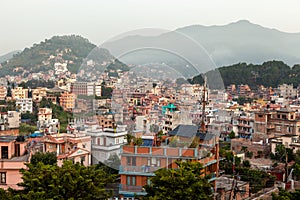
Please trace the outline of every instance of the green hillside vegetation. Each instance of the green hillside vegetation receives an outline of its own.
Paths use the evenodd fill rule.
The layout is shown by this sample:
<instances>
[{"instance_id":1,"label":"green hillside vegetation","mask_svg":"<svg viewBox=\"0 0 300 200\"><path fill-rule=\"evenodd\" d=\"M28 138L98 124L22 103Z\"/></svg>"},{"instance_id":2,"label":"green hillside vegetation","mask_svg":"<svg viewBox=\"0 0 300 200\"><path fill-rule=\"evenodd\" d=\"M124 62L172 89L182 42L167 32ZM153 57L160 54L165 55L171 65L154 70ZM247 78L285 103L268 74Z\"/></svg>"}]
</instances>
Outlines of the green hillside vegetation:
<instances>
[{"instance_id":1,"label":"green hillside vegetation","mask_svg":"<svg viewBox=\"0 0 300 200\"><path fill-rule=\"evenodd\" d=\"M26 77L30 73L45 72L51 69L54 69L54 62L67 62L68 70L73 73L77 73L78 69L82 66L83 61L93 59L96 63L95 69L99 65L104 62L110 63L107 69L110 70L115 70L120 69L123 71L127 71L130 69L126 65L121 62L113 57L107 49L100 48L96 48L96 46L83 37L76 35L70 35L66 36L55 36L51 38L34 45L30 48L26 48L21 52L17 53L9 60L1 63L2 67L0 69L0 76L11 75L16 75L21 74ZM15 69L20 68L17 70Z\"/></svg>"},{"instance_id":2,"label":"green hillside vegetation","mask_svg":"<svg viewBox=\"0 0 300 200\"><path fill-rule=\"evenodd\" d=\"M15 55L7 62L2 63L3 67L0 71L0 75L13 74L17 74L21 72L13 72L13 69L17 67L22 67L25 69L30 70L30 72L37 72L45 70L53 69L54 59L48 64L43 63L43 61L47 61L51 55L56 56L58 53L63 52L62 59L71 61L74 63L67 65L72 72L74 68L78 68L81 64L82 60L86 57L91 50L97 46L91 43L86 39L80 36L74 35L69 36L55 36L48 40L48 39L38 44L34 44L31 48L25 48L22 52Z\"/></svg>"},{"instance_id":3,"label":"green hillside vegetation","mask_svg":"<svg viewBox=\"0 0 300 200\"><path fill-rule=\"evenodd\" d=\"M260 85L267 87L276 87L280 84L286 83L287 84L292 84L296 87L300 82L300 65L295 65L291 67L281 61L269 61L262 64L255 65L253 64L240 63L228 66L222 67L218 69L223 79L225 87L231 84L237 84L235 85L244 84L248 84L251 88L255 88ZM196 76L189 82L196 83L203 83L203 80L201 76ZM206 73L212 73L211 72Z\"/></svg>"}]
</instances>

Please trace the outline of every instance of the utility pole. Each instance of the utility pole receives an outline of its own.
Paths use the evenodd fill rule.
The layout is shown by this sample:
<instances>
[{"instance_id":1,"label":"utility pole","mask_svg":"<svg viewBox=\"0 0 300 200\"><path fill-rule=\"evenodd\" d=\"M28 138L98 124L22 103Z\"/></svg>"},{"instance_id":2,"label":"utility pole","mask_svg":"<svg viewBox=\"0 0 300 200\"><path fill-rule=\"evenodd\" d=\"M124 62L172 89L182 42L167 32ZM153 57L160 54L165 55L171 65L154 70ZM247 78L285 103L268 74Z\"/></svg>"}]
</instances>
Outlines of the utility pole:
<instances>
[{"instance_id":1,"label":"utility pole","mask_svg":"<svg viewBox=\"0 0 300 200\"><path fill-rule=\"evenodd\" d=\"M235 194L235 190L237 181L234 179L236 178L235 173L235 158L233 153L233 158L232 169L233 179L232 186L230 194L230 200L233 200L234 199L236 195Z\"/></svg>"},{"instance_id":2,"label":"utility pole","mask_svg":"<svg viewBox=\"0 0 300 200\"><path fill-rule=\"evenodd\" d=\"M206 133L205 117L205 113L206 101L206 93L207 79L205 75L204 80L203 90L202 97L202 114L201 119L200 132L205 133Z\"/></svg>"},{"instance_id":3,"label":"utility pole","mask_svg":"<svg viewBox=\"0 0 300 200\"><path fill-rule=\"evenodd\" d=\"M285 149L285 180L286 184L288 180L288 156L286 148Z\"/></svg>"}]
</instances>

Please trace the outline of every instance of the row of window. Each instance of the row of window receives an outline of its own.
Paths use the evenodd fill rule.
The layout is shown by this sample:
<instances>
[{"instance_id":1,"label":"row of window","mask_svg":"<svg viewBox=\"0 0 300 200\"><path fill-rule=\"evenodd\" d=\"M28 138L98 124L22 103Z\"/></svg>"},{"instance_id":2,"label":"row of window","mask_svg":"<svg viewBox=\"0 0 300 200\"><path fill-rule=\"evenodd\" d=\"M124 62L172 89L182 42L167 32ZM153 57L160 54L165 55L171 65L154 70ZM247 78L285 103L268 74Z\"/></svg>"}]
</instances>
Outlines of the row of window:
<instances>
[{"instance_id":1,"label":"row of window","mask_svg":"<svg viewBox=\"0 0 300 200\"><path fill-rule=\"evenodd\" d=\"M131 186L136 186L136 176L127 176L126 179L126 185ZM150 181L150 177L147 177L147 183L149 186L151 182Z\"/></svg>"},{"instance_id":2,"label":"row of window","mask_svg":"<svg viewBox=\"0 0 300 200\"><path fill-rule=\"evenodd\" d=\"M148 166L152 166L159 167L161 166L161 159L156 157L155 157L150 158L149 156L147 163ZM127 166L136 166L136 157L126 157L127 161Z\"/></svg>"}]
</instances>

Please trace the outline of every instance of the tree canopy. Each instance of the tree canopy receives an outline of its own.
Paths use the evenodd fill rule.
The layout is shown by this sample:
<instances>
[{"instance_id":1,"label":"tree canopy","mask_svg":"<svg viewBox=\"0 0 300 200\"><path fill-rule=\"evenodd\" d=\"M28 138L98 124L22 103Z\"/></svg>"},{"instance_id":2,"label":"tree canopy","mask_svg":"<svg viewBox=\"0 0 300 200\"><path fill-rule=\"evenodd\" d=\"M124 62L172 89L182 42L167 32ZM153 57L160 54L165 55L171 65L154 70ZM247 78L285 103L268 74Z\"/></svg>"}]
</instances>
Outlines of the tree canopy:
<instances>
[{"instance_id":1,"label":"tree canopy","mask_svg":"<svg viewBox=\"0 0 300 200\"><path fill-rule=\"evenodd\" d=\"M167 169L163 168L155 172L155 176L150 179L151 184L144 186L145 190L147 194L143 199L153 200L166 199L173 200L177 199L196 200L202 200L211 199L212 191L212 185L208 181L208 177L204 177L202 171L203 168L201 164L197 162L176 162L178 166L178 169Z\"/></svg>"},{"instance_id":2,"label":"tree canopy","mask_svg":"<svg viewBox=\"0 0 300 200\"><path fill-rule=\"evenodd\" d=\"M109 199L113 194L105 188L107 184L113 182L115 178L115 176L107 174L103 169L97 169L96 166L92 166L86 167L78 163L74 164L70 161L65 161L62 167L55 165L46 165L42 162L39 162L35 165L31 163L27 165L28 169L23 169L21 170L23 182L18 185L24 188L18 191L10 189L8 191L0 190L0 199L24 199L28 200L35 199L51 199L60 200L65 199L69 200L80 199Z\"/></svg>"},{"instance_id":3,"label":"tree canopy","mask_svg":"<svg viewBox=\"0 0 300 200\"><path fill-rule=\"evenodd\" d=\"M46 165L55 165L57 162L57 158L55 152L48 152L44 153L38 152L33 155L32 156L30 161L32 165L36 166L39 162L40 162Z\"/></svg>"},{"instance_id":4,"label":"tree canopy","mask_svg":"<svg viewBox=\"0 0 300 200\"><path fill-rule=\"evenodd\" d=\"M255 64L239 63L228 66L221 67L217 69L220 73L226 87L231 84L241 85L239 84L248 84L252 88L262 85L266 87L276 87L280 84L286 83L288 84L292 84L296 87L300 82L300 65L295 65L291 67L281 61L268 61L261 64ZM203 79L201 75L197 75L189 82L203 84ZM206 73L208 74L214 71L210 71Z\"/></svg>"}]
</instances>

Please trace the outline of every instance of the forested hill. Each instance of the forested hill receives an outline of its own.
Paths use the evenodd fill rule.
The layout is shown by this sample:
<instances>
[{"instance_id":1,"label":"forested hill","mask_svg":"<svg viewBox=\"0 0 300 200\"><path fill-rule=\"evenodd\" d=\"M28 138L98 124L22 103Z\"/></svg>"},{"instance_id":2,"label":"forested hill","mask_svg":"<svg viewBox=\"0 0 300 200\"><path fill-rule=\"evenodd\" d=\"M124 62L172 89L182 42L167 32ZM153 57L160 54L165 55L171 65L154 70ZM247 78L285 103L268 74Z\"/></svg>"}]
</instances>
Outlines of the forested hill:
<instances>
[{"instance_id":1,"label":"forested hill","mask_svg":"<svg viewBox=\"0 0 300 200\"><path fill-rule=\"evenodd\" d=\"M76 73L79 68L84 60L90 53L93 49L94 55L96 51L97 61L106 62L110 62L115 59L109 52L108 50L101 48L95 48L96 46L83 37L76 35L70 35L66 36L55 36L50 39L46 39L38 44L33 44L33 46L29 48L25 48L22 52L15 54L12 58L5 62L1 63L0 76L21 74L25 75L29 73L44 72L54 69L54 63L67 63L67 67L70 72Z\"/></svg>"},{"instance_id":2,"label":"forested hill","mask_svg":"<svg viewBox=\"0 0 300 200\"><path fill-rule=\"evenodd\" d=\"M276 87L280 84L286 83L288 84L292 84L296 87L300 82L300 65L295 65L291 67L281 61L269 61L258 65L242 63L234 64L235 65L226 66L218 68L219 71L223 79L224 85L227 86L231 84L247 84L251 87L254 88L260 85L267 87L271 86L272 87ZM191 82L196 83L202 83L203 81L200 76L195 76Z\"/></svg>"}]
</instances>

